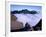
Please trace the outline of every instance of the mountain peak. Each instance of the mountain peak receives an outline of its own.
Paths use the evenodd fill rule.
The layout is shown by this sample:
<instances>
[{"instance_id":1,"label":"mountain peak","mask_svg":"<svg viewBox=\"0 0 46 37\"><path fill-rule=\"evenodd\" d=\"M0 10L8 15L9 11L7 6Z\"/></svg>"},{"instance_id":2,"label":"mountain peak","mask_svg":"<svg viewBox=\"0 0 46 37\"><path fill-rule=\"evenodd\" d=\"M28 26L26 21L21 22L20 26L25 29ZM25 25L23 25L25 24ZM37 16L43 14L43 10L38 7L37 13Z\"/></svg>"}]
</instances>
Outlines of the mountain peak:
<instances>
[{"instance_id":1,"label":"mountain peak","mask_svg":"<svg viewBox=\"0 0 46 37\"><path fill-rule=\"evenodd\" d=\"M16 14L24 13L25 14L37 14L37 11L34 10L30 11L28 9L24 9L19 11L18 10L12 11L11 12L11 13Z\"/></svg>"}]
</instances>

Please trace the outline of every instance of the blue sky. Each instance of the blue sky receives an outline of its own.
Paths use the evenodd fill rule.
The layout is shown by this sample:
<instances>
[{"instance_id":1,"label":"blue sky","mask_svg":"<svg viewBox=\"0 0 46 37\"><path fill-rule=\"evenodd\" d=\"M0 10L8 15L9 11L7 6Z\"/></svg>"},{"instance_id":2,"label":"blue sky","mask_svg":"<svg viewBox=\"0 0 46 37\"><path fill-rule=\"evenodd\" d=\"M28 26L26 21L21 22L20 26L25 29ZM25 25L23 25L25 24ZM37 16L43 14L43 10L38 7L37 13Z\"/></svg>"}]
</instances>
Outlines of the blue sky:
<instances>
[{"instance_id":1,"label":"blue sky","mask_svg":"<svg viewBox=\"0 0 46 37\"><path fill-rule=\"evenodd\" d=\"M31 11L31 10L40 11L41 11L42 7L41 6L37 6L25 5L11 5L10 8L11 11L18 10L27 9Z\"/></svg>"}]
</instances>

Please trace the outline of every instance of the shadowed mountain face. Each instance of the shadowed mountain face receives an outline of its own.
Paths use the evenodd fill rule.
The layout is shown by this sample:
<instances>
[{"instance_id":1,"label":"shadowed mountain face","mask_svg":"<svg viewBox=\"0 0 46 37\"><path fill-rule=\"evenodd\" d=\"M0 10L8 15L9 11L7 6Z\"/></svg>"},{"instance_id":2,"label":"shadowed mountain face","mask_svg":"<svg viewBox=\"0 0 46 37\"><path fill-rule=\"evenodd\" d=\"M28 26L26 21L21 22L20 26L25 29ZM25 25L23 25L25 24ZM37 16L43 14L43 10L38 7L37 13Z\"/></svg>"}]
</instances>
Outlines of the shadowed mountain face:
<instances>
[{"instance_id":1,"label":"shadowed mountain face","mask_svg":"<svg viewBox=\"0 0 46 37\"><path fill-rule=\"evenodd\" d=\"M31 10L33 11L30 11L26 9L22 10L19 10L21 11L15 10L16 11L11 11L11 14L18 14L22 13L27 14L37 14L37 11Z\"/></svg>"}]
</instances>

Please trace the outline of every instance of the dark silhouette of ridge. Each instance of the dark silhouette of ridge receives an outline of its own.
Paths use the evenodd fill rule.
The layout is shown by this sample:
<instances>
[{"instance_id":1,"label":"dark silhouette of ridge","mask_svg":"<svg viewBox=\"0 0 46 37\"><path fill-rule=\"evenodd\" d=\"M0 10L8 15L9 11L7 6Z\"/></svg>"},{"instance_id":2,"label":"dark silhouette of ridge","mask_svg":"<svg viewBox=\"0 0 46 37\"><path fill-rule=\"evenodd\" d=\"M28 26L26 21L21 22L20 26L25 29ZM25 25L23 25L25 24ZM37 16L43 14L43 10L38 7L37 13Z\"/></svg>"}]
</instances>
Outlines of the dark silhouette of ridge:
<instances>
[{"instance_id":1,"label":"dark silhouette of ridge","mask_svg":"<svg viewBox=\"0 0 46 37\"><path fill-rule=\"evenodd\" d=\"M42 30L42 20L41 18L37 25L33 27L35 31L40 30Z\"/></svg>"},{"instance_id":2,"label":"dark silhouette of ridge","mask_svg":"<svg viewBox=\"0 0 46 37\"><path fill-rule=\"evenodd\" d=\"M18 14L22 13L27 14L37 14L37 11L31 10L33 11L26 10L28 9L25 9L18 11L19 10L11 11L11 14Z\"/></svg>"}]
</instances>

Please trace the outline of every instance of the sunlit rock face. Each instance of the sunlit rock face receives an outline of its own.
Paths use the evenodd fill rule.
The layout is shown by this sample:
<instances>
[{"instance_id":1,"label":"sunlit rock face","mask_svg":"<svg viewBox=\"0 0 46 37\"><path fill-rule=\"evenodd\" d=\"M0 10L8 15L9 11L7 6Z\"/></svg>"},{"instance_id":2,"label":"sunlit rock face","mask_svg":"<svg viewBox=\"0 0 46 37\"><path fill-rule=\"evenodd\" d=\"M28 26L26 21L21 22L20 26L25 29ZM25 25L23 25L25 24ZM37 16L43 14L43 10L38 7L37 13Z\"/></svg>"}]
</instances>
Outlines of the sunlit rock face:
<instances>
[{"instance_id":1,"label":"sunlit rock face","mask_svg":"<svg viewBox=\"0 0 46 37\"><path fill-rule=\"evenodd\" d=\"M23 28L23 23L22 23L18 21L17 20L16 16L12 15L11 16L11 30L15 30L18 29Z\"/></svg>"},{"instance_id":2,"label":"sunlit rock face","mask_svg":"<svg viewBox=\"0 0 46 37\"><path fill-rule=\"evenodd\" d=\"M40 20L42 17L40 13L38 14L33 14L35 15L31 14L13 14L17 17L17 21L22 22L24 27L25 27L25 24L28 23L31 27L36 25Z\"/></svg>"}]
</instances>

